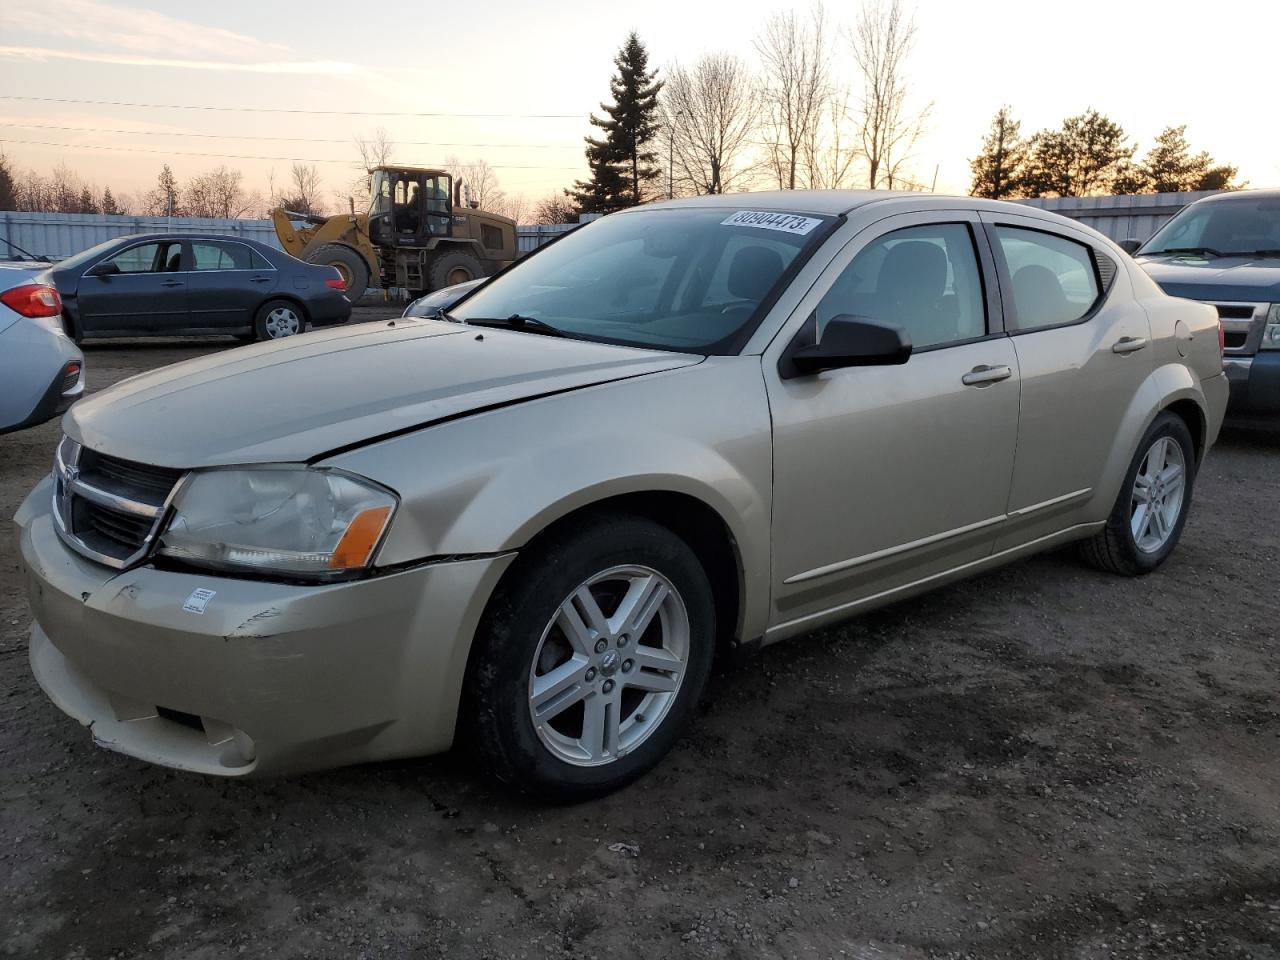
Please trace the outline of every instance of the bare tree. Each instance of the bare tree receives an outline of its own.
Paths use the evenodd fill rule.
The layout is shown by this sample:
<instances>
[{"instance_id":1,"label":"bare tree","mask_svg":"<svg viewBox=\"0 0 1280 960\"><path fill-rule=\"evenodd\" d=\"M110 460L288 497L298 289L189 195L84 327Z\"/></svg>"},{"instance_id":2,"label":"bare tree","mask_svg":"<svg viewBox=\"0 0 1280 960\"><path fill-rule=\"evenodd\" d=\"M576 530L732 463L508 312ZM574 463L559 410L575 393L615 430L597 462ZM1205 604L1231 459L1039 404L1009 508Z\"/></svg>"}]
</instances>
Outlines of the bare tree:
<instances>
[{"instance_id":1,"label":"bare tree","mask_svg":"<svg viewBox=\"0 0 1280 960\"><path fill-rule=\"evenodd\" d=\"M805 160L806 145L813 141L827 111L831 95L831 55L827 39L825 11L818 2L813 8L806 24L793 12L777 13L770 17L755 44L762 61L762 74L760 92L763 145L770 170L780 189L792 189L804 185L806 179Z\"/></svg>"},{"instance_id":2,"label":"bare tree","mask_svg":"<svg viewBox=\"0 0 1280 960\"><path fill-rule=\"evenodd\" d=\"M181 191L183 207L187 216L231 219L238 218L259 210L263 204L262 196L256 192L247 192L242 185L242 172L223 166L191 178Z\"/></svg>"},{"instance_id":3,"label":"bare tree","mask_svg":"<svg viewBox=\"0 0 1280 960\"><path fill-rule=\"evenodd\" d=\"M291 169L289 183L283 191L277 192L274 183L274 170L271 176L269 192L272 205L291 211L308 214L321 214L323 205L321 198L321 181L318 169L314 164L294 162Z\"/></svg>"},{"instance_id":4,"label":"bare tree","mask_svg":"<svg viewBox=\"0 0 1280 960\"><path fill-rule=\"evenodd\" d=\"M363 173L352 183L350 198L353 202L357 195L367 199L371 189L371 180L373 169L391 162L394 152L394 144L384 127L379 127L371 138L355 137L355 144L360 158L357 166ZM355 206L363 206L359 202Z\"/></svg>"},{"instance_id":5,"label":"bare tree","mask_svg":"<svg viewBox=\"0 0 1280 960\"><path fill-rule=\"evenodd\" d=\"M528 222L533 213L533 204L526 195L518 193L514 194L504 192L500 201L490 206L489 211L506 217L514 221L518 224Z\"/></svg>"},{"instance_id":6,"label":"bare tree","mask_svg":"<svg viewBox=\"0 0 1280 960\"><path fill-rule=\"evenodd\" d=\"M534 222L542 224L562 224L573 223L577 221L577 207L572 198L568 196L562 191L558 191L543 198L534 205L533 212Z\"/></svg>"},{"instance_id":7,"label":"bare tree","mask_svg":"<svg viewBox=\"0 0 1280 960\"><path fill-rule=\"evenodd\" d=\"M900 0L864 0L850 39L854 60L861 74L862 99L856 114L862 151L867 163L867 184L872 190L882 186L891 189L908 181L903 169L923 130L930 106L912 110L905 68L916 38L915 16L904 13Z\"/></svg>"},{"instance_id":8,"label":"bare tree","mask_svg":"<svg viewBox=\"0 0 1280 960\"><path fill-rule=\"evenodd\" d=\"M468 187L471 200L477 202L480 209L495 212L504 201L505 193L500 187L496 173L485 159L462 161L454 155L446 160L445 166L456 182L461 182Z\"/></svg>"},{"instance_id":9,"label":"bare tree","mask_svg":"<svg viewBox=\"0 0 1280 960\"><path fill-rule=\"evenodd\" d=\"M727 192L742 184L750 171L745 161L755 129L759 108L754 79L747 64L733 53L717 52L703 55L690 69L675 65L669 68L661 96L661 110L669 139L668 144L680 183L696 194L715 194Z\"/></svg>"},{"instance_id":10,"label":"bare tree","mask_svg":"<svg viewBox=\"0 0 1280 960\"><path fill-rule=\"evenodd\" d=\"M855 162L860 155L860 143L855 131L849 130L849 91L833 88L821 122L815 125L803 146L804 167L806 174L806 185L812 189L839 189L848 187Z\"/></svg>"}]
</instances>

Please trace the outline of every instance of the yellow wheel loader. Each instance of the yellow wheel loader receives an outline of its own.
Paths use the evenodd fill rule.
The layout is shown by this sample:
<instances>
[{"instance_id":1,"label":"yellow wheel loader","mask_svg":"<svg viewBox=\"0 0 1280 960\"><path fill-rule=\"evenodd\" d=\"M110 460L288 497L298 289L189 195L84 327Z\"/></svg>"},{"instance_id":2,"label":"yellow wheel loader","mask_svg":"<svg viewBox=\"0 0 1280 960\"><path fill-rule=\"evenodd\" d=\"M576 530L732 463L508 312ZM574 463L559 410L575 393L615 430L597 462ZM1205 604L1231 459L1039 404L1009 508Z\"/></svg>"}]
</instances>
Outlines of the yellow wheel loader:
<instances>
[{"instance_id":1,"label":"yellow wheel loader","mask_svg":"<svg viewBox=\"0 0 1280 960\"><path fill-rule=\"evenodd\" d=\"M464 198L466 188L445 171L412 167L380 166L372 172L369 212L322 218L277 208L270 212L281 245L288 254L311 263L334 265L343 276L350 299L357 300L368 287L400 287L414 296L456 283L496 273L518 257L515 221L475 209L475 204Z\"/></svg>"}]
</instances>

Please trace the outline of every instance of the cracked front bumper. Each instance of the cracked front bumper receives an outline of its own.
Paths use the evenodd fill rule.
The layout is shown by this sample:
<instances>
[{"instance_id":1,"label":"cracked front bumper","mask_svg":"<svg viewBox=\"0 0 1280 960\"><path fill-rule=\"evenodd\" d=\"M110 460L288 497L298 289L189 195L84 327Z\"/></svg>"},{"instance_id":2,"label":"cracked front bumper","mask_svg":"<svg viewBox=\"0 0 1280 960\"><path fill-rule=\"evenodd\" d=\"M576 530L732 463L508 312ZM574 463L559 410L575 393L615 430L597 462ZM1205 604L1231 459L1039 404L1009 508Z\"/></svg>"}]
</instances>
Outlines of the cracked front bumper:
<instances>
[{"instance_id":1,"label":"cracked front bumper","mask_svg":"<svg viewBox=\"0 0 1280 960\"><path fill-rule=\"evenodd\" d=\"M33 615L30 654L34 676L57 707L89 726L96 742L110 749L172 767L216 775L277 774L437 752L451 745L468 650L487 598L513 556L437 564L345 584L296 586L142 567L119 572L91 563L68 549L56 535L49 509L49 480L34 489L15 518ZM213 591L201 614L183 608L196 590Z\"/></svg>"}]
</instances>

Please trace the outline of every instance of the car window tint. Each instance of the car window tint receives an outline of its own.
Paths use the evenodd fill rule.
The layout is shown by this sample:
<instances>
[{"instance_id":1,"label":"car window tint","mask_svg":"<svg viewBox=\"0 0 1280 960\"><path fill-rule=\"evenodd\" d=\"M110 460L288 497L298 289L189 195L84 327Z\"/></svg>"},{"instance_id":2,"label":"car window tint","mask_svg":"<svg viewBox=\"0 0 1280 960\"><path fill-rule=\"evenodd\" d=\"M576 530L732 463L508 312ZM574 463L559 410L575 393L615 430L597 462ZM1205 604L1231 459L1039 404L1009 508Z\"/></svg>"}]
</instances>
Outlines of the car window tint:
<instances>
[{"instance_id":1,"label":"car window tint","mask_svg":"<svg viewBox=\"0 0 1280 960\"><path fill-rule=\"evenodd\" d=\"M207 242L192 242L192 249L194 269L198 271L219 270L241 270L254 268L253 253L248 247L237 244L226 244Z\"/></svg>"},{"instance_id":2,"label":"car window tint","mask_svg":"<svg viewBox=\"0 0 1280 960\"><path fill-rule=\"evenodd\" d=\"M1036 230L997 226L995 230L1008 265L1017 317L1015 329L1026 331L1070 323L1080 319L1092 309L1100 293L1091 250L1085 245L1058 235Z\"/></svg>"},{"instance_id":3,"label":"car window tint","mask_svg":"<svg viewBox=\"0 0 1280 960\"><path fill-rule=\"evenodd\" d=\"M146 273L163 271L167 264L166 258L158 256L163 246L166 250L169 244L149 243L129 248L113 257L109 258L108 262L114 264L118 269L120 273Z\"/></svg>"},{"instance_id":4,"label":"car window tint","mask_svg":"<svg viewBox=\"0 0 1280 960\"><path fill-rule=\"evenodd\" d=\"M264 256L255 250L249 248L253 270L264 270L275 269L273 264Z\"/></svg>"},{"instance_id":5,"label":"car window tint","mask_svg":"<svg viewBox=\"0 0 1280 960\"><path fill-rule=\"evenodd\" d=\"M858 316L899 326L908 333L916 349L980 337L987 331L984 297L972 235L967 224L928 224L894 231L873 240L856 255L821 300L816 311L819 334L831 318L842 315Z\"/></svg>"}]
</instances>

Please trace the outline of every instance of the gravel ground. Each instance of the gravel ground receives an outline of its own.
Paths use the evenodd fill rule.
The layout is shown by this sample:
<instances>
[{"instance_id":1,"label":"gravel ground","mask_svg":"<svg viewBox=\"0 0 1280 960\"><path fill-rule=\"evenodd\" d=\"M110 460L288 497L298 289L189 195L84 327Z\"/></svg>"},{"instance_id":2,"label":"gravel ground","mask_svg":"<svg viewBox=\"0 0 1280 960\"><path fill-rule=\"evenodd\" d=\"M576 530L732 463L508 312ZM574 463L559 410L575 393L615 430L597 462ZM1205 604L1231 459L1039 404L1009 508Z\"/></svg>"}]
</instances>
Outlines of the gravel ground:
<instances>
[{"instance_id":1,"label":"gravel ground","mask_svg":"<svg viewBox=\"0 0 1280 960\"><path fill-rule=\"evenodd\" d=\"M84 729L49 705L31 678L25 653L29 619L12 542L0 543L0 952L33 957L601 957L1093 958L1280 957L1280 725L1277 570L1280 559L1280 439L1228 432L1206 462L1181 548L1157 575L1122 581L1085 568L1070 551L1052 553L722 667L695 730L659 769L635 786L595 803L556 809L507 796L456 756L383 764L279 781L231 782L170 772L94 748ZM0 512L9 515L50 464L57 424L0 438ZM226 345L175 341L91 346L86 351L91 387Z\"/></svg>"}]
</instances>

